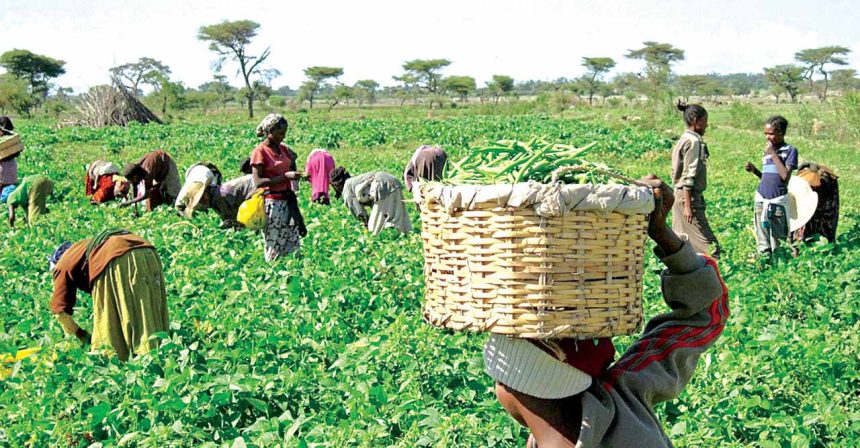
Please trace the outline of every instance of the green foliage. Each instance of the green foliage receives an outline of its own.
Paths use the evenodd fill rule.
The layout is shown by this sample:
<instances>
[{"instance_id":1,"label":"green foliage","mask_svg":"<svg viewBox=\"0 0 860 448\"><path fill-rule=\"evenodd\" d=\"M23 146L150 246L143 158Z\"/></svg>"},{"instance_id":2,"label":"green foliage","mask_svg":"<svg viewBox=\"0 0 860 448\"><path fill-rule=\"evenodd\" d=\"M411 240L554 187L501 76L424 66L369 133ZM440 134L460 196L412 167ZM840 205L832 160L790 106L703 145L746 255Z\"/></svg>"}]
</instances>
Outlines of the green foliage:
<instances>
[{"instance_id":1,"label":"green foliage","mask_svg":"<svg viewBox=\"0 0 860 448\"><path fill-rule=\"evenodd\" d=\"M0 285L0 354L40 345L41 353L10 365L11 377L0 381L0 446L154 446L445 447L523 447L527 434L497 403L480 357L485 335L441 332L421 322L423 271L420 234L368 236L340 203L327 208L310 203L310 190L303 184L298 198L309 229L300 257L265 264L260 234L218 229L214 214L201 214L187 222L165 208L135 219L130 209L90 206L82 194L83 165L99 157L121 163L162 147L184 168L200 160L214 160L228 178L238 176L238 165L259 141L253 134L254 123L230 117L211 123L154 125L88 129L16 120L26 148L19 161L22 175L43 173L56 181L56 198L49 203L51 219L35 228L0 226ZM837 245L822 243L801 247L800 256L762 263L749 259L755 251L751 230L752 196L757 180L743 172L742 164L761 155L762 134L733 128L717 119L722 111L711 109L708 212L725 252L719 266L730 290L731 317L723 335L701 359L693 379L679 398L658 407L656 413L675 446L851 446L860 436L858 345L860 341L860 207L855 144L792 138L804 159L825 163L837 170L844 195ZM427 119L426 110L394 109L398 113L360 120L311 113L291 115L287 140L303 158L326 139L339 163L355 174L377 169L399 174L418 143L441 144L455 161L468 147L503 138L526 140L535 134L578 147L597 140L593 155L634 177L668 171L672 140L652 129L614 128L606 123L543 115L473 115L466 109L448 110L445 118ZM52 285L44 257L59 241L85 238L107 226L127 228L154 242L164 266L171 328L156 351L125 363L83 350L66 338L47 307ZM647 253L643 300L646 318L668 309L660 297L659 262ZM81 293L75 315L85 326L92 312L90 298ZM620 353L634 338L617 338ZM844 107L860 111L856 96Z\"/></svg>"},{"instance_id":2,"label":"green foliage","mask_svg":"<svg viewBox=\"0 0 860 448\"><path fill-rule=\"evenodd\" d=\"M582 57L582 66L586 68L587 74L582 78L587 87L586 87L589 97L589 104L591 106L594 94L599 88L602 83L602 76L607 73L616 65L615 61L611 58L605 57Z\"/></svg>"},{"instance_id":3,"label":"green foliage","mask_svg":"<svg viewBox=\"0 0 860 448\"><path fill-rule=\"evenodd\" d=\"M739 129L756 130L760 130L764 124L765 117L752 106L748 103L737 101L731 103L729 110L729 124L734 127Z\"/></svg>"},{"instance_id":4,"label":"green foliage","mask_svg":"<svg viewBox=\"0 0 860 448\"><path fill-rule=\"evenodd\" d=\"M453 92L464 102L469 94L475 91L476 87L476 82L474 78L469 76L449 76L443 80L444 90Z\"/></svg>"},{"instance_id":5,"label":"green foliage","mask_svg":"<svg viewBox=\"0 0 860 448\"><path fill-rule=\"evenodd\" d=\"M26 81L10 73L0 74L0 109L5 110L11 110L15 112L29 116L32 109L37 106L38 102L36 98L28 91L28 85Z\"/></svg>"},{"instance_id":6,"label":"green foliage","mask_svg":"<svg viewBox=\"0 0 860 448\"><path fill-rule=\"evenodd\" d=\"M404 62L403 67L410 80L414 80L415 84L423 83L422 88L427 92L434 94L439 92L440 71L445 67L451 64L451 61L444 59L430 59L428 60L418 59L408 61ZM401 77L405 82L407 80Z\"/></svg>"},{"instance_id":7,"label":"green foliage","mask_svg":"<svg viewBox=\"0 0 860 448\"><path fill-rule=\"evenodd\" d=\"M50 79L55 78L65 73L65 61L54 59L50 57L33 53L28 50L23 50L16 49L7 51L0 56L0 66L6 69L10 73L20 78L28 81L31 94L39 98L44 99L47 94L49 87L48 83Z\"/></svg>"},{"instance_id":8,"label":"green foliage","mask_svg":"<svg viewBox=\"0 0 860 448\"><path fill-rule=\"evenodd\" d=\"M803 80L803 68L795 65L787 64L764 68L765 75L772 84L776 91L787 93L790 97L792 102L795 102L797 94L800 92L800 85Z\"/></svg>"}]
</instances>

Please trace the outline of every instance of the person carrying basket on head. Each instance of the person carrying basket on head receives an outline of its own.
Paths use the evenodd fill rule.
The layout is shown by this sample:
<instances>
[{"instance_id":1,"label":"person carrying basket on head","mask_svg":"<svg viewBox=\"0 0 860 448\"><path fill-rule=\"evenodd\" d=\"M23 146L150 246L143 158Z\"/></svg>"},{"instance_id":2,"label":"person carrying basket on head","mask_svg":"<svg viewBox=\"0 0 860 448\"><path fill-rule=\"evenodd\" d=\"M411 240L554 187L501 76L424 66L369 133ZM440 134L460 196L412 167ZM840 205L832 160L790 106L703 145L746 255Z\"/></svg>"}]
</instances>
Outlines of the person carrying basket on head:
<instances>
[{"instance_id":1,"label":"person carrying basket on head","mask_svg":"<svg viewBox=\"0 0 860 448\"><path fill-rule=\"evenodd\" d=\"M504 409L516 420L531 431L527 446L544 448L557 446L668 447L672 445L655 416L654 405L677 397L692 377L699 357L713 345L725 327L729 313L727 289L720 276L714 259L696 253L691 243L678 236L665 222L674 202L672 190L653 175L641 180L654 188L656 207L649 218L648 235L656 244L654 251L666 267L661 276L663 296L671 311L651 319L640 338L613 364L615 349L610 339L585 340L567 339L531 340L491 334L485 346L484 355L485 369L496 382L496 395Z\"/></svg>"}]
</instances>

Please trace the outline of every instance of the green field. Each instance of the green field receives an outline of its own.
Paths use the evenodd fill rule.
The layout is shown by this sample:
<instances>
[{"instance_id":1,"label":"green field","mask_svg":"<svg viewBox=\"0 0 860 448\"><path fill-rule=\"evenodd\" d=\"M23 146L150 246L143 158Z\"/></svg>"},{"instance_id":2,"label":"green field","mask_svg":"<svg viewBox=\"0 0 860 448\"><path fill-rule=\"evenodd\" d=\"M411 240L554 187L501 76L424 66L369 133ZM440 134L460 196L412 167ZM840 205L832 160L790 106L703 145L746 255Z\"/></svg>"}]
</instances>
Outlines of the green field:
<instances>
[{"instance_id":1,"label":"green field","mask_svg":"<svg viewBox=\"0 0 860 448\"><path fill-rule=\"evenodd\" d=\"M0 382L0 446L88 446L91 442L128 446L265 446L336 447L354 446L523 447L528 433L511 420L496 401L480 355L485 335L448 333L426 326L420 318L423 282L420 234L369 236L340 204L328 208L309 203L310 187L303 184L299 199L309 229L300 257L266 264L259 233L220 230L213 212L186 221L165 207L135 220L130 209L90 206L83 193L84 164L98 158L124 163L162 147L176 159L181 171L201 159L215 162L229 179L239 175L238 166L259 140L253 136L254 122L233 118L201 117L169 124L95 130L56 127L44 121L16 121L27 149L19 161L21 175L46 174L58 184L48 220L32 228L0 226L0 324L0 354L40 345L42 352L13 366L12 376ZM757 180L742 169L747 160L757 163L765 141L760 130L742 114L725 106L711 112L708 214L725 251L720 267L729 287L732 316L721 339L701 360L695 376L680 398L657 408L665 429L677 446L840 447L860 445L860 200L860 146L831 132L812 134L803 108L783 109L792 124L786 139L799 148L802 159L828 164L839 173L842 205L838 243L804 246L799 255L764 263L753 258L752 203ZM288 115L292 125L286 139L299 153L301 166L312 148L325 145L352 174L381 169L399 176L416 145L436 142L455 154L485 139L542 137L578 145L596 140L601 147L589 158L615 166L633 177L652 172L668 177L671 144L684 128L680 117L653 127L637 126L600 110L550 115L505 113L460 109L427 115L426 109L380 110ZM127 363L85 351L66 338L48 308L52 282L45 258L60 241L87 238L105 227L125 227L155 244L166 271L171 331L158 350ZM657 277L658 261L649 253L645 281L645 318L664 310ZM89 297L81 294L76 317L86 327L91 313ZM421 227L416 213L409 207L415 227ZM618 339L620 352L632 339ZM753 109L763 117L774 110Z\"/></svg>"}]
</instances>

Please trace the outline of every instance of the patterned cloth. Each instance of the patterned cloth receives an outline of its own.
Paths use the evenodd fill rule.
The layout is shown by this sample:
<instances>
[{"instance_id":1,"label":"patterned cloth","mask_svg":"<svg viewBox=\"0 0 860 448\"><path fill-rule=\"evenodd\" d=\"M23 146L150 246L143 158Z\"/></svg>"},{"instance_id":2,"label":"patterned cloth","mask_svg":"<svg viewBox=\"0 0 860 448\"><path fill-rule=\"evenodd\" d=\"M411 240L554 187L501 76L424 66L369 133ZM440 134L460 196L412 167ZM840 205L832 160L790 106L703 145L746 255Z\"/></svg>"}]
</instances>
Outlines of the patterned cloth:
<instances>
[{"instance_id":1,"label":"patterned cloth","mask_svg":"<svg viewBox=\"0 0 860 448\"><path fill-rule=\"evenodd\" d=\"M282 256L284 256L299 250L301 246L301 242L299 228L297 222L292 215L291 209L287 200L271 199L265 199L266 224L263 231L265 244L265 260L269 262L273 261Z\"/></svg>"},{"instance_id":2,"label":"patterned cloth","mask_svg":"<svg viewBox=\"0 0 860 448\"><path fill-rule=\"evenodd\" d=\"M264 118L256 128L255 132L258 137L263 137L267 135L278 123L282 121L286 121L284 117L280 114L270 113Z\"/></svg>"},{"instance_id":3,"label":"patterned cloth","mask_svg":"<svg viewBox=\"0 0 860 448\"><path fill-rule=\"evenodd\" d=\"M374 235L379 234L384 228L393 227L404 233L410 232L412 228L407 211L403 203L402 187L398 179L392 175L384 172L372 172L349 178L344 184L343 199L352 214L363 222ZM369 216L364 208L368 205L372 206L371 212Z\"/></svg>"},{"instance_id":4,"label":"patterned cloth","mask_svg":"<svg viewBox=\"0 0 860 448\"><path fill-rule=\"evenodd\" d=\"M17 158L10 158L0 162L0 185L10 185L18 183L18 167Z\"/></svg>"},{"instance_id":5,"label":"patterned cloth","mask_svg":"<svg viewBox=\"0 0 860 448\"><path fill-rule=\"evenodd\" d=\"M788 178L784 180L779 176L777 167L769 154L765 153L762 158L761 179L757 191L764 199L775 199L788 194ZM798 150L790 144L784 143L780 148L776 150L777 155L789 173L798 167Z\"/></svg>"}]
</instances>

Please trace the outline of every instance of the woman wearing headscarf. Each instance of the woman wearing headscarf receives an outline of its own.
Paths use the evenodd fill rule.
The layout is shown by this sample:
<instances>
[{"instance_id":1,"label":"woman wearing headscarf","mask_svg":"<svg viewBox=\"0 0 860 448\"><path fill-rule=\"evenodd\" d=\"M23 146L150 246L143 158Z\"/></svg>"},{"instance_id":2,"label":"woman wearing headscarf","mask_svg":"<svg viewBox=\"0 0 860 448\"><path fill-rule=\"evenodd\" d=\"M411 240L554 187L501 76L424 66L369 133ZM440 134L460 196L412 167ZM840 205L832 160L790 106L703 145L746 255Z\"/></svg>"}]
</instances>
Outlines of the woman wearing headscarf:
<instances>
[{"instance_id":1,"label":"woman wearing headscarf","mask_svg":"<svg viewBox=\"0 0 860 448\"><path fill-rule=\"evenodd\" d=\"M256 136L265 138L252 152L250 157L254 183L256 187L265 189L264 198L266 221L263 231L265 244L265 260L271 261L299 250L301 245L301 239L306 233L294 189L301 175L296 169L296 155L283 143L288 127L288 122L281 114L268 114L256 128Z\"/></svg>"},{"instance_id":2,"label":"woman wearing headscarf","mask_svg":"<svg viewBox=\"0 0 860 448\"><path fill-rule=\"evenodd\" d=\"M374 235L378 235L384 228L393 227L405 234L411 231L411 222L403 202L402 186L396 176L383 172L371 172L354 177L343 176L339 175L333 184L338 195L342 194L344 201L352 214ZM371 211L368 216L365 206L372 206Z\"/></svg>"},{"instance_id":3,"label":"woman wearing headscarf","mask_svg":"<svg viewBox=\"0 0 860 448\"><path fill-rule=\"evenodd\" d=\"M119 168L111 162L101 160L97 160L87 165L86 169L85 184L85 195L89 197L92 204L99 204L111 201L118 198L123 198L127 195L129 187L128 180L119 174Z\"/></svg>"},{"instance_id":4,"label":"woman wearing headscarf","mask_svg":"<svg viewBox=\"0 0 860 448\"><path fill-rule=\"evenodd\" d=\"M172 204L178 196L181 187L180 184L178 168L170 156L162 150L157 150L146 154L136 163L126 164L123 176L130 182L134 199L121 203L123 207L135 204L147 200L147 211L151 211L157 206L163 204Z\"/></svg>"},{"instance_id":5,"label":"woman wearing headscarf","mask_svg":"<svg viewBox=\"0 0 860 448\"><path fill-rule=\"evenodd\" d=\"M414 153L404 172L404 179L407 190L412 191L413 183L417 180L421 180L436 181L441 179L447 159L447 154L442 148L434 146L421 145Z\"/></svg>"},{"instance_id":6,"label":"woman wearing headscarf","mask_svg":"<svg viewBox=\"0 0 860 448\"><path fill-rule=\"evenodd\" d=\"M157 347L159 342L150 338L156 333L168 331L168 315L165 284L161 262L152 244L140 237L123 230L107 230L91 239L85 239L73 244L67 242L60 245L49 258L53 277L53 293L50 305L51 310L57 317L65 333L75 336L84 343L90 342L93 348L111 345L121 361L126 361L131 355L139 355ZM77 300L76 293L79 289L92 295L93 325L92 335L82 329L72 317Z\"/></svg>"},{"instance_id":7,"label":"woman wearing headscarf","mask_svg":"<svg viewBox=\"0 0 860 448\"><path fill-rule=\"evenodd\" d=\"M329 189L331 178L331 174L335 167L335 160L331 154L326 150L317 148L312 151L308 157L306 164L305 171L312 188L312 202L328 205L330 204Z\"/></svg>"},{"instance_id":8,"label":"woman wearing headscarf","mask_svg":"<svg viewBox=\"0 0 860 448\"><path fill-rule=\"evenodd\" d=\"M18 183L18 169L17 158L20 154L20 151L19 151L0 159L0 191L7 187ZM11 135L14 128L14 126L11 120L8 116L0 116L0 136Z\"/></svg>"},{"instance_id":9,"label":"woman wearing headscarf","mask_svg":"<svg viewBox=\"0 0 860 448\"><path fill-rule=\"evenodd\" d=\"M8 206L8 221L10 226L14 227L16 216L16 208L20 207L27 210L25 217L26 222L31 226L43 215L48 213L47 202L48 197L53 194L53 182L46 177L41 175L26 176L15 189L6 199L6 203Z\"/></svg>"}]
</instances>

